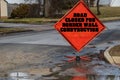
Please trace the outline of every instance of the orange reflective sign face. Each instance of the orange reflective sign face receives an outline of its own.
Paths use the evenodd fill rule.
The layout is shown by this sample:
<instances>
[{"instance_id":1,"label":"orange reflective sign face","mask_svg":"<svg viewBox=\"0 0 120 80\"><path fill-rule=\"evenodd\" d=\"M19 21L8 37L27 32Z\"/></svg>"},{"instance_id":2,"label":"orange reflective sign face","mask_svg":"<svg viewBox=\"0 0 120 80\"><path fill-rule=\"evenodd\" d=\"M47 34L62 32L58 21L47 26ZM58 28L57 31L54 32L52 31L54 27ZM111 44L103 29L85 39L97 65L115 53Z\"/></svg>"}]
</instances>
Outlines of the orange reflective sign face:
<instances>
[{"instance_id":1,"label":"orange reflective sign face","mask_svg":"<svg viewBox=\"0 0 120 80\"><path fill-rule=\"evenodd\" d=\"M60 21L58 21L55 25L56 30L60 32L62 36L64 36L65 39L78 51L79 51L88 43L102 31L106 28L105 27L95 16L86 6L83 2L78 2L67 14L62 17Z\"/></svg>"}]
</instances>

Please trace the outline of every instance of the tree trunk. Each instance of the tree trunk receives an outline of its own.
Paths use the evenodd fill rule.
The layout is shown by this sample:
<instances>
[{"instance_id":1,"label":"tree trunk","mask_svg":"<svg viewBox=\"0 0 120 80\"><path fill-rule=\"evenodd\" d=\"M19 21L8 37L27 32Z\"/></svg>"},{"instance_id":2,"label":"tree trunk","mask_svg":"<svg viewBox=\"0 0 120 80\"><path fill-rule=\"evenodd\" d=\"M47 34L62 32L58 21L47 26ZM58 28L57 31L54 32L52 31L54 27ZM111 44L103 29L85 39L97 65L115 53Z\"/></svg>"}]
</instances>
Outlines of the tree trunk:
<instances>
[{"instance_id":1,"label":"tree trunk","mask_svg":"<svg viewBox=\"0 0 120 80\"><path fill-rule=\"evenodd\" d=\"M40 17L41 7L41 0L38 0L38 13Z\"/></svg>"},{"instance_id":2,"label":"tree trunk","mask_svg":"<svg viewBox=\"0 0 120 80\"><path fill-rule=\"evenodd\" d=\"M90 1L86 0L87 6L89 6L89 2Z\"/></svg>"},{"instance_id":3,"label":"tree trunk","mask_svg":"<svg viewBox=\"0 0 120 80\"><path fill-rule=\"evenodd\" d=\"M99 0L97 0L97 15L101 15L99 2L101 1Z\"/></svg>"},{"instance_id":4,"label":"tree trunk","mask_svg":"<svg viewBox=\"0 0 120 80\"><path fill-rule=\"evenodd\" d=\"M51 8L50 0L44 0L44 17L49 17L50 15L50 6Z\"/></svg>"}]
</instances>

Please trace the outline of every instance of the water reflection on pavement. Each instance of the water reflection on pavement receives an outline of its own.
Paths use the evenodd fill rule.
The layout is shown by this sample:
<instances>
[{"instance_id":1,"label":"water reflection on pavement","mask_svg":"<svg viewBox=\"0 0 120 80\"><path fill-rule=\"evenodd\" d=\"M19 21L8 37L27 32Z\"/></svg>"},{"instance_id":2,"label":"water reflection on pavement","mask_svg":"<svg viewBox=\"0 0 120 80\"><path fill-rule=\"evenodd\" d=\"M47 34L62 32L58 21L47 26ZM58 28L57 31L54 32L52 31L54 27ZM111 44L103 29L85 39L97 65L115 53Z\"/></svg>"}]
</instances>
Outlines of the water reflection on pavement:
<instances>
[{"instance_id":1,"label":"water reflection on pavement","mask_svg":"<svg viewBox=\"0 0 120 80\"><path fill-rule=\"evenodd\" d=\"M71 79L74 80L87 80L86 74L87 72L87 70L79 67L74 68L76 71L81 73L83 74L79 76L75 76Z\"/></svg>"},{"instance_id":2,"label":"water reflection on pavement","mask_svg":"<svg viewBox=\"0 0 120 80\"><path fill-rule=\"evenodd\" d=\"M112 64L107 63L104 61L98 59L96 60L96 59L89 62L82 62L78 65L76 65L74 61L74 63L69 63L69 64L65 71L64 71L60 73L64 76L69 76L73 77L69 80L120 80L120 69L116 66L110 65ZM72 65L72 66L69 65L73 64Z\"/></svg>"},{"instance_id":3,"label":"water reflection on pavement","mask_svg":"<svg viewBox=\"0 0 120 80\"><path fill-rule=\"evenodd\" d=\"M87 80L86 76L77 76L73 77L73 79L71 80Z\"/></svg>"}]
</instances>

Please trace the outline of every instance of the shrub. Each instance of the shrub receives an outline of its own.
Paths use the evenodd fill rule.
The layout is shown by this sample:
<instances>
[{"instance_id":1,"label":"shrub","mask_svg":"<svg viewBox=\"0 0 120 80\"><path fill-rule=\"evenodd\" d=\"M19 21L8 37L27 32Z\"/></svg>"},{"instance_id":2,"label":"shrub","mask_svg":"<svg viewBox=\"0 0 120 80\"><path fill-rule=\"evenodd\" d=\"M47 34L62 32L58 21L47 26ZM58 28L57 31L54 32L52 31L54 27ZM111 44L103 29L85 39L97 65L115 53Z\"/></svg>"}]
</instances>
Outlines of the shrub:
<instances>
[{"instance_id":1,"label":"shrub","mask_svg":"<svg viewBox=\"0 0 120 80\"><path fill-rule=\"evenodd\" d=\"M14 9L11 14L11 18L26 18L28 16L30 8L30 6L26 4L20 4L20 6Z\"/></svg>"}]
</instances>

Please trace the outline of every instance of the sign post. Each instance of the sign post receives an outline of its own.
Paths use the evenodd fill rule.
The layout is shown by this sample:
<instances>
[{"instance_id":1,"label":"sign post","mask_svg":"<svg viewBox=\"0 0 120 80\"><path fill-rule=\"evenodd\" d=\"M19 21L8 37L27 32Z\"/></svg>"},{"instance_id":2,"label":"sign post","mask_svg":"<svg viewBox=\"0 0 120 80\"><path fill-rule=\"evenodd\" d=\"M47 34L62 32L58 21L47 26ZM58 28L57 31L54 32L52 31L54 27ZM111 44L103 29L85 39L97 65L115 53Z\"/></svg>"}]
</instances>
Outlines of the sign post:
<instances>
[{"instance_id":1,"label":"sign post","mask_svg":"<svg viewBox=\"0 0 120 80\"><path fill-rule=\"evenodd\" d=\"M74 49L78 52L86 45L105 29L105 27L99 20L89 9L86 5L85 6L84 0L80 0L73 8L58 21L55 25L56 30L71 44Z\"/></svg>"}]
</instances>

